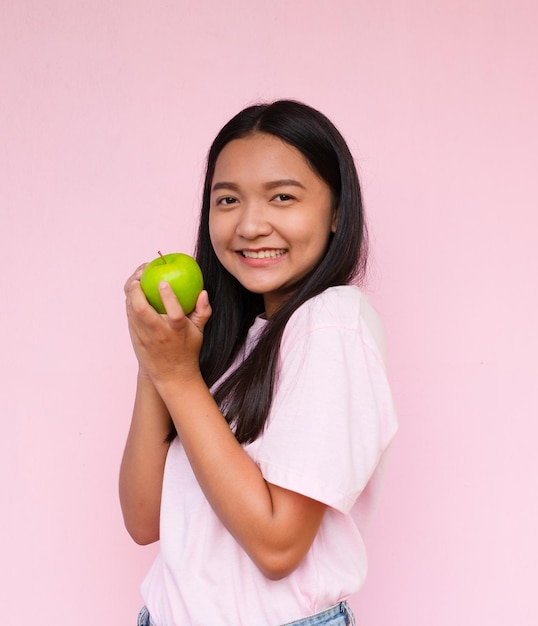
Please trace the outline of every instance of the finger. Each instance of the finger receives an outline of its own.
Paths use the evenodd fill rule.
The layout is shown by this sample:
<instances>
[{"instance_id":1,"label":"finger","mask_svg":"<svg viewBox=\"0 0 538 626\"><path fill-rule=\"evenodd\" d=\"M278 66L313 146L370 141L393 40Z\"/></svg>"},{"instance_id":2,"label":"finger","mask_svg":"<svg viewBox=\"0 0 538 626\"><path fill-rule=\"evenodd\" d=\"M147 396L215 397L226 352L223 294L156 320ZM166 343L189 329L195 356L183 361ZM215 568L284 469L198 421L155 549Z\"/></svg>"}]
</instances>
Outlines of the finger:
<instances>
[{"instance_id":1,"label":"finger","mask_svg":"<svg viewBox=\"0 0 538 626\"><path fill-rule=\"evenodd\" d=\"M124 290L126 293L128 289L133 282L139 282L141 278L142 274L144 270L148 263L144 263L139 266L136 269L133 273L127 280L124 286Z\"/></svg>"},{"instance_id":2,"label":"finger","mask_svg":"<svg viewBox=\"0 0 538 626\"><path fill-rule=\"evenodd\" d=\"M139 281L132 281L127 289L127 297L126 301L128 314L129 314L138 318L147 324L153 321L154 322L161 317L149 303L144 293L141 288Z\"/></svg>"},{"instance_id":3,"label":"finger","mask_svg":"<svg viewBox=\"0 0 538 626\"><path fill-rule=\"evenodd\" d=\"M171 322L185 320L185 315L180 303L177 298L169 283L162 281L159 284L159 293L168 317Z\"/></svg>"},{"instance_id":4,"label":"finger","mask_svg":"<svg viewBox=\"0 0 538 626\"><path fill-rule=\"evenodd\" d=\"M189 318L202 333L207 322L211 316L212 310L210 305L207 291L204 290L199 294L194 311L189 316Z\"/></svg>"},{"instance_id":5,"label":"finger","mask_svg":"<svg viewBox=\"0 0 538 626\"><path fill-rule=\"evenodd\" d=\"M133 278L136 280L140 280L142 274L146 267L147 267L148 263L144 263L139 266L138 267L133 274Z\"/></svg>"}]
</instances>

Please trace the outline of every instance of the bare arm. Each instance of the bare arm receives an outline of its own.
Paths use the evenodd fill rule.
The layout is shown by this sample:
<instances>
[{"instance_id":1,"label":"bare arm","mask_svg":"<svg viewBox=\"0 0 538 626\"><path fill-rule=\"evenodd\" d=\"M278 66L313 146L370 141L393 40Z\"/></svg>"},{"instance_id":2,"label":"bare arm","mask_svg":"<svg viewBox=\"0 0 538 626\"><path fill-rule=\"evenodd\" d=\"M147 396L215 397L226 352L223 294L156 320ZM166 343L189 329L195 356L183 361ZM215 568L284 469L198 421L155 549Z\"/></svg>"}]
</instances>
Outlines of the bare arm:
<instances>
[{"instance_id":1,"label":"bare arm","mask_svg":"<svg viewBox=\"0 0 538 626\"><path fill-rule=\"evenodd\" d=\"M277 579L286 575L295 569L307 552L315 536L325 510L325 505L301 495L266 482L257 466L236 440L201 378L189 380L188 393L178 393L177 387L168 381L156 382L157 388L169 407L181 440L200 486L219 518L267 577Z\"/></svg>"},{"instance_id":2,"label":"bare arm","mask_svg":"<svg viewBox=\"0 0 538 626\"><path fill-rule=\"evenodd\" d=\"M172 423L167 409L148 376L140 371L138 378L133 414L121 465L119 485L120 502L126 527L132 538L139 544L147 544L159 540L159 530L161 495L165 460L169 445L166 441Z\"/></svg>"},{"instance_id":3,"label":"bare arm","mask_svg":"<svg viewBox=\"0 0 538 626\"><path fill-rule=\"evenodd\" d=\"M120 502L126 528L133 539L140 544L152 543L159 539L160 507L165 460L169 445L166 441L172 422L166 406L159 395L147 371L139 360L139 369L134 407L129 431L120 468L119 489ZM138 281L145 266L141 265L127 281L125 285L127 311L129 319L129 290L133 280ZM129 326L134 348L135 343L130 324Z\"/></svg>"},{"instance_id":4,"label":"bare arm","mask_svg":"<svg viewBox=\"0 0 538 626\"><path fill-rule=\"evenodd\" d=\"M162 288L161 296L167 310L167 316L159 316L147 303L136 279L128 287L128 311L133 344L138 357L170 414L200 486L209 502L222 522L267 577L277 579L287 575L297 567L310 547L321 522L326 506L316 501L266 482L257 466L237 441L213 399L199 371L198 360L203 328L211 313L205 292L200 296L195 311L187 318L183 313L173 293L167 285Z\"/></svg>"}]
</instances>

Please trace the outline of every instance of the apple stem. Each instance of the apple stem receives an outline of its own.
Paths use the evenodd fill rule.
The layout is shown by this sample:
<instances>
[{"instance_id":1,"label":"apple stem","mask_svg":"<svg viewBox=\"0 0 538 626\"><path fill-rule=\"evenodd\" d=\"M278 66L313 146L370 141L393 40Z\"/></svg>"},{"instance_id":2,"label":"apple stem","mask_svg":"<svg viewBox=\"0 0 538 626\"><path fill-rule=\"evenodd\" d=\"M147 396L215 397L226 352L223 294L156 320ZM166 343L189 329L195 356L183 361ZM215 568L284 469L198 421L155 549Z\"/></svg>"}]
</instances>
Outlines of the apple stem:
<instances>
[{"instance_id":1,"label":"apple stem","mask_svg":"<svg viewBox=\"0 0 538 626\"><path fill-rule=\"evenodd\" d=\"M165 256L160 252L162 251L158 251L158 253L162 259L165 264L167 263Z\"/></svg>"}]
</instances>

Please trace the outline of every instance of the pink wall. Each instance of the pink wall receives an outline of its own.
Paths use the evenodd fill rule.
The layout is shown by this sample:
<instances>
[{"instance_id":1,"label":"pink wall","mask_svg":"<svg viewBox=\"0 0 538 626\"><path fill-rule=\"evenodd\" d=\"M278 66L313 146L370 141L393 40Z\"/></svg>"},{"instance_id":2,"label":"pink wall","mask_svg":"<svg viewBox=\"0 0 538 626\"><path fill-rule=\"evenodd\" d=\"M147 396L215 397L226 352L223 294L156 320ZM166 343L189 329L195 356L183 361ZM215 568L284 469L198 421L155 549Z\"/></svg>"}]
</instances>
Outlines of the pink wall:
<instances>
[{"instance_id":1,"label":"pink wall","mask_svg":"<svg viewBox=\"0 0 538 626\"><path fill-rule=\"evenodd\" d=\"M241 107L258 98L295 97L328 113L348 138L362 175L374 246L370 290L385 322L390 349L391 373L401 424L378 517L368 538L371 566L368 582L353 603L362 626L535 625L538 621L535 597L538 515L535 440L538 434L536 292L538 269L537 114L536 4L530 0L415 0L366 2L361 0L232 0L205 2L6 0L0 4L0 160L2 332L0 336L2 453L0 457L2 516L1 615L5 623L54 625L133 624L140 604L138 586L155 549L135 547L124 532L117 497L117 473L131 407L135 366L124 322L122 284L132 267L162 251L191 250L204 154L217 128Z\"/></svg>"}]
</instances>

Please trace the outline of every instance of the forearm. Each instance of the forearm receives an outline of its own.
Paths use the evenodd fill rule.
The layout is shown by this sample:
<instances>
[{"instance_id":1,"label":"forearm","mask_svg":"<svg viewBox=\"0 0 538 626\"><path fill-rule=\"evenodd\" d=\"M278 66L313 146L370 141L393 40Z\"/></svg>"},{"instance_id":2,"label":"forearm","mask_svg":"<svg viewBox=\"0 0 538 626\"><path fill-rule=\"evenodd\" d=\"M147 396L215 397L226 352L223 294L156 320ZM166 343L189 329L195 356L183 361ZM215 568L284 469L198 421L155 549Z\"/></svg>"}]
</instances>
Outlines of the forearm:
<instances>
[{"instance_id":1,"label":"forearm","mask_svg":"<svg viewBox=\"0 0 538 626\"><path fill-rule=\"evenodd\" d=\"M271 578L278 578L295 568L309 547L321 520L325 507L297 494L291 494L266 482L258 467L237 441L200 376L180 387L171 383L156 385L165 400L197 480L207 499L222 522L264 573ZM290 522L290 518L297 520L297 526ZM311 519L304 524L304 517Z\"/></svg>"},{"instance_id":2,"label":"forearm","mask_svg":"<svg viewBox=\"0 0 538 626\"><path fill-rule=\"evenodd\" d=\"M166 441L172 424L167 408L155 389L153 383L143 374L139 374L132 419L120 470L119 490L120 500L126 528L137 543L146 544L158 540L159 536L160 504L165 460L169 445Z\"/></svg>"}]
</instances>

